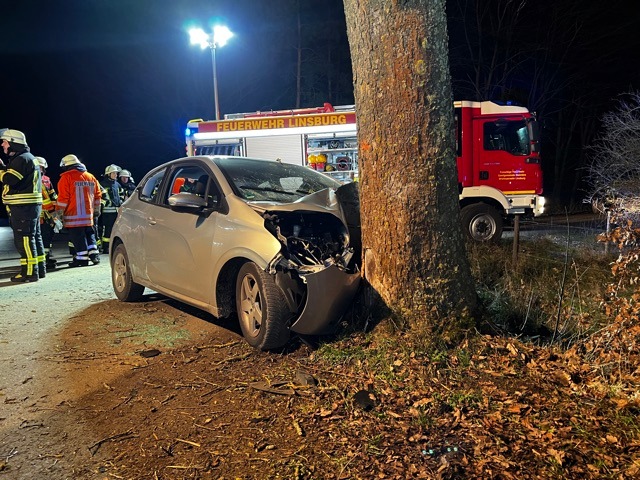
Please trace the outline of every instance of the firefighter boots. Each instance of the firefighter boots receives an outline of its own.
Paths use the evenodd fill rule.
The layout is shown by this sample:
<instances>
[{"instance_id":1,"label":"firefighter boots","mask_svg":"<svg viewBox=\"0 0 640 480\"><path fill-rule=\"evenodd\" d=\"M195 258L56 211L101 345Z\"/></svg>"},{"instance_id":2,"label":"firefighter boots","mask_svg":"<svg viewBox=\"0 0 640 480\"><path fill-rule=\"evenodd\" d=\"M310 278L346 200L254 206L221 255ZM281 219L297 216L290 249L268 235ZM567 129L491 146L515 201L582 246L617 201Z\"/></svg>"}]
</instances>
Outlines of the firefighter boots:
<instances>
[{"instance_id":1,"label":"firefighter boots","mask_svg":"<svg viewBox=\"0 0 640 480\"><path fill-rule=\"evenodd\" d=\"M53 258L51 254L47 252L46 257L46 269L50 271L56 269L57 265L57 259Z\"/></svg>"},{"instance_id":2,"label":"firefighter boots","mask_svg":"<svg viewBox=\"0 0 640 480\"><path fill-rule=\"evenodd\" d=\"M46 269L45 262L38 262L37 267L38 273L38 277L41 279L45 278L46 274Z\"/></svg>"},{"instance_id":3,"label":"firefighter boots","mask_svg":"<svg viewBox=\"0 0 640 480\"><path fill-rule=\"evenodd\" d=\"M38 281L39 277L38 276L38 272L36 271L31 275L27 275L27 267L21 267L21 272L11 277L11 282L22 283L27 283L34 282Z\"/></svg>"},{"instance_id":4,"label":"firefighter boots","mask_svg":"<svg viewBox=\"0 0 640 480\"><path fill-rule=\"evenodd\" d=\"M90 261L95 265L99 264L100 262L100 257L99 253L90 253L89 256Z\"/></svg>"},{"instance_id":5,"label":"firefighter boots","mask_svg":"<svg viewBox=\"0 0 640 480\"><path fill-rule=\"evenodd\" d=\"M68 263L68 266L71 267L79 267L88 266L89 264L89 260L77 259L73 259L72 261Z\"/></svg>"}]
</instances>

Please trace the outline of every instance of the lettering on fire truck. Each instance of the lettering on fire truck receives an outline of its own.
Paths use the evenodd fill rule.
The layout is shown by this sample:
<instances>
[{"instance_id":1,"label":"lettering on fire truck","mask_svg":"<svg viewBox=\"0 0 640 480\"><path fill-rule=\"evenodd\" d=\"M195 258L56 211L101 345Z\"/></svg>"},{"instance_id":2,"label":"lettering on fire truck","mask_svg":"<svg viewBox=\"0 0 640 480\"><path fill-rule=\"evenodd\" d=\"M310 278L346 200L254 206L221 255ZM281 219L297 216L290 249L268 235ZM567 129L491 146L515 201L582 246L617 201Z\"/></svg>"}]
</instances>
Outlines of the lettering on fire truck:
<instances>
[{"instance_id":1,"label":"lettering on fire truck","mask_svg":"<svg viewBox=\"0 0 640 480\"><path fill-rule=\"evenodd\" d=\"M510 170L506 171L498 171L498 179L502 181L506 181L521 180L523 181L527 179L527 175L525 171L521 170Z\"/></svg>"},{"instance_id":2,"label":"lettering on fire truck","mask_svg":"<svg viewBox=\"0 0 640 480\"><path fill-rule=\"evenodd\" d=\"M312 115L303 115L283 117L276 117L254 118L226 120L211 122L204 122L199 125L199 132L233 132L240 131L303 127L328 126L352 124L356 124L355 112L353 113L343 113Z\"/></svg>"}]
</instances>

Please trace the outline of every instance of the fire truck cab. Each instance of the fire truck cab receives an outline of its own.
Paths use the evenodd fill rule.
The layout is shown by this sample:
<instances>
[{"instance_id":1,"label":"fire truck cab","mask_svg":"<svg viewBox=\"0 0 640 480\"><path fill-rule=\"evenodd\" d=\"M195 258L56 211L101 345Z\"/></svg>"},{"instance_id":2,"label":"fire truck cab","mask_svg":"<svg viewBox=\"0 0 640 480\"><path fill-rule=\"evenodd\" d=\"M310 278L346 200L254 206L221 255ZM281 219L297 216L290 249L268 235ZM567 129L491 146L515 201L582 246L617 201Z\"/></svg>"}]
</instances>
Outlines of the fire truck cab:
<instances>
[{"instance_id":1,"label":"fire truck cab","mask_svg":"<svg viewBox=\"0 0 640 480\"><path fill-rule=\"evenodd\" d=\"M462 223L466 233L476 241L496 241L501 237L504 220L517 215L529 215L538 216L544 213L543 180L540 155L539 132L535 116L522 106L502 105L488 101L483 102L457 101L453 103L455 110L457 165Z\"/></svg>"},{"instance_id":2,"label":"fire truck cab","mask_svg":"<svg viewBox=\"0 0 640 480\"><path fill-rule=\"evenodd\" d=\"M505 220L516 215L541 215L545 209L542 194L542 174L539 149L539 136L535 115L523 107L484 102L458 101L454 103L455 114L458 181L462 224L466 234L475 241L496 241L500 239ZM306 166L323 172L345 182L358 180L357 124L354 105L335 107L325 102L324 107L289 110L229 114L222 120L213 121L191 120L186 131L186 147L188 155L233 155L273 159Z\"/></svg>"}]
</instances>

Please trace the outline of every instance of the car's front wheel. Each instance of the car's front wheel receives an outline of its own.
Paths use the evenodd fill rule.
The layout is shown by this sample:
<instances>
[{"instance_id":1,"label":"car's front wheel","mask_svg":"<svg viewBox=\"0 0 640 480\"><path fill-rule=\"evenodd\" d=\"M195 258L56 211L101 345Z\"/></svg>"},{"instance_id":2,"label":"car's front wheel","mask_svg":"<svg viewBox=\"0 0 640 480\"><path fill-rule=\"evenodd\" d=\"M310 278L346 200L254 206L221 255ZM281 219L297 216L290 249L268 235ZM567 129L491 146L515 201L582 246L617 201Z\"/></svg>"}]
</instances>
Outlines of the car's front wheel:
<instances>
[{"instance_id":1,"label":"car's front wheel","mask_svg":"<svg viewBox=\"0 0 640 480\"><path fill-rule=\"evenodd\" d=\"M134 282L132 278L128 256L124 244L120 243L115 249L112 254L113 256L111 266L113 288L117 298L121 301L126 302L132 302L141 299L145 287Z\"/></svg>"},{"instance_id":2,"label":"car's front wheel","mask_svg":"<svg viewBox=\"0 0 640 480\"><path fill-rule=\"evenodd\" d=\"M272 277L262 270L254 262L247 262L241 267L236 282L236 304L240 326L245 339L252 347L262 350L269 350L283 346L289 339L288 322L291 316L286 306L286 302L282 291L275 283Z\"/></svg>"}]
</instances>

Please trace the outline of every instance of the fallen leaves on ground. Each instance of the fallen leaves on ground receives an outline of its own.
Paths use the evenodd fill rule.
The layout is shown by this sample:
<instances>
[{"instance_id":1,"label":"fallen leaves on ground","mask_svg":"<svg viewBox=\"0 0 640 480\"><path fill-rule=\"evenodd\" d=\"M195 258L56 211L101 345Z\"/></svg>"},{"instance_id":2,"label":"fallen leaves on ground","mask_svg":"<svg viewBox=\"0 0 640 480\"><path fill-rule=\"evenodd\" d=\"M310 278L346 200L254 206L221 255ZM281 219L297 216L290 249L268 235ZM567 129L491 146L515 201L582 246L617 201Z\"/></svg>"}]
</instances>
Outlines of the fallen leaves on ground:
<instances>
[{"instance_id":1,"label":"fallen leaves on ground","mask_svg":"<svg viewBox=\"0 0 640 480\"><path fill-rule=\"evenodd\" d=\"M416 479L633 479L640 475L640 398L638 394L638 319L626 320L598 332L586 342L563 351L526 344L512 338L476 336L457 349L437 357L414 348L409 337L358 334L330 345L331 354L300 344L295 350L281 354L255 352L242 342L233 342L213 348L201 347L168 351L147 360L147 364L83 399L82 421L97 431L103 440L91 446L105 478L148 479L353 479L357 478Z\"/></svg>"}]
</instances>

